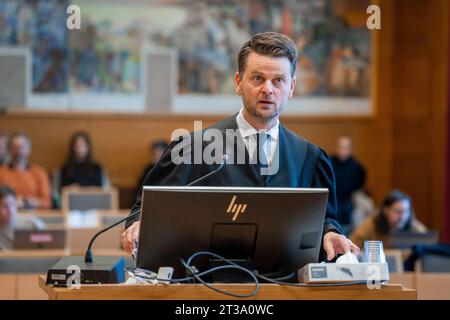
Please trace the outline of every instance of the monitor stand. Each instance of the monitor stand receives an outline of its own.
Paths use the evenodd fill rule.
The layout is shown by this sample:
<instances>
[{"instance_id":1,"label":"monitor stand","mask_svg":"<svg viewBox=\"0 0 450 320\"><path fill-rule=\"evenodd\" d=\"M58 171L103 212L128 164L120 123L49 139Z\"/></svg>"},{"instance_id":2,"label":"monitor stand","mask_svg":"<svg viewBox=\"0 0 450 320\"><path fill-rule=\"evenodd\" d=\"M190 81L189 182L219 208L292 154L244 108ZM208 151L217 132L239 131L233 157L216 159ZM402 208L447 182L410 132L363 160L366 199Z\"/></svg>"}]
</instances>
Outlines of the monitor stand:
<instances>
[{"instance_id":1,"label":"monitor stand","mask_svg":"<svg viewBox=\"0 0 450 320\"><path fill-rule=\"evenodd\" d=\"M217 254L224 257L242 267L251 271L255 270L252 260L255 254L256 241L257 237L258 225L253 223L213 223L212 230L210 248L210 252ZM212 273L211 277L213 283L250 283L254 281L251 276L240 270L229 268ZM209 265L211 268L228 264L220 259L209 259Z\"/></svg>"},{"instance_id":2,"label":"monitor stand","mask_svg":"<svg viewBox=\"0 0 450 320\"><path fill-rule=\"evenodd\" d=\"M236 269L230 268L220 270L216 271L211 274L211 279L213 283L253 283L254 281L252 277L246 273L242 271ZM254 270L253 263L250 259L238 259L240 260L233 259L229 259L229 260L246 269L252 271ZM212 259L208 262L211 268L220 266L225 265L229 264L221 260L215 260Z\"/></svg>"}]
</instances>

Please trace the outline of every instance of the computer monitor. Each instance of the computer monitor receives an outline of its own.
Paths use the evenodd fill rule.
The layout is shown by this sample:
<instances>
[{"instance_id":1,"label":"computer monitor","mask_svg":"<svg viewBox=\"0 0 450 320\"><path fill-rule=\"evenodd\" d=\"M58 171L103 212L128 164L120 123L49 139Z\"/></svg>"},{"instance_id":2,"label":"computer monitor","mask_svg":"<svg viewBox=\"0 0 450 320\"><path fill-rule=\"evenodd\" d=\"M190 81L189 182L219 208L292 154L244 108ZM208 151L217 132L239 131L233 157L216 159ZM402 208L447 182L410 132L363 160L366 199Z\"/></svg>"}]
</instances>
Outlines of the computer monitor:
<instances>
[{"instance_id":1,"label":"computer monitor","mask_svg":"<svg viewBox=\"0 0 450 320\"><path fill-rule=\"evenodd\" d=\"M143 201L136 267L157 272L159 267L174 267L174 277L181 277L185 275L185 271L180 262L180 258L188 259L194 253L206 250L236 261L244 262L244 266L252 268L260 273L270 273L275 272L292 273L308 263L318 262L328 195L328 189L274 188L230 187L175 187L145 186L143 192ZM196 268L203 271L212 265L210 260L199 260L194 262Z\"/></svg>"},{"instance_id":2,"label":"computer monitor","mask_svg":"<svg viewBox=\"0 0 450 320\"><path fill-rule=\"evenodd\" d=\"M426 245L435 244L439 241L439 231L435 230L430 230L424 233L420 233L407 231L396 232L390 235L388 242L388 247L394 249L410 249L416 244L422 244Z\"/></svg>"},{"instance_id":3,"label":"computer monitor","mask_svg":"<svg viewBox=\"0 0 450 320\"><path fill-rule=\"evenodd\" d=\"M118 209L118 193L117 189L113 188L82 187L67 187L62 189L62 209L66 211L83 211L81 212L97 209L101 209L105 210Z\"/></svg>"}]
</instances>

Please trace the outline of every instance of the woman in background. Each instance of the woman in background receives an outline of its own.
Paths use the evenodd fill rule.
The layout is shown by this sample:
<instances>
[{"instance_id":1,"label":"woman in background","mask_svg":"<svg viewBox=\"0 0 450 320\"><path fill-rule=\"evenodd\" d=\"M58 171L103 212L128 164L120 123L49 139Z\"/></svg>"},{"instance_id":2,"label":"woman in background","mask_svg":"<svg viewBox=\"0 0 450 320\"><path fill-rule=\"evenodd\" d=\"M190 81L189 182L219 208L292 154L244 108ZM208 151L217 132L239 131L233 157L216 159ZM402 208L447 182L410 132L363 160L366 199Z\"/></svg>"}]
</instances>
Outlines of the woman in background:
<instances>
[{"instance_id":1,"label":"woman in background","mask_svg":"<svg viewBox=\"0 0 450 320\"><path fill-rule=\"evenodd\" d=\"M62 187L73 186L90 187L88 186L107 187L111 186L106 172L102 166L93 159L91 139L86 132L76 132L71 137L67 161L62 168L56 170L53 176L53 187L55 191L60 191Z\"/></svg>"},{"instance_id":2,"label":"woman in background","mask_svg":"<svg viewBox=\"0 0 450 320\"><path fill-rule=\"evenodd\" d=\"M382 240L386 247L389 247L389 237L391 233L402 231L421 233L426 233L428 230L421 222L416 219L412 206L411 198L405 193L394 189L383 201L379 213L366 219L350 236L351 241L361 248L365 240Z\"/></svg>"}]
</instances>

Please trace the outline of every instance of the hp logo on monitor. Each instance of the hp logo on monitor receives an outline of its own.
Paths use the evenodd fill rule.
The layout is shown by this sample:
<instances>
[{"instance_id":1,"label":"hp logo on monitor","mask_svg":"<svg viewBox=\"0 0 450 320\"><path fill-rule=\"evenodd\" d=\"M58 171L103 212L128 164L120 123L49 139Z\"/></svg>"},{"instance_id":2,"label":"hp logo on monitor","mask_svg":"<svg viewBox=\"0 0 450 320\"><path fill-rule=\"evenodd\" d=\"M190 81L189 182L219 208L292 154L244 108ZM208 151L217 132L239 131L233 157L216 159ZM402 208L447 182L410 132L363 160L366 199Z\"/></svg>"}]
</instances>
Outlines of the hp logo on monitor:
<instances>
[{"instance_id":1,"label":"hp logo on monitor","mask_svg":"<svg viewBox=\"0 0 450 320\"><path fill-rule=\"evenodd\" d=\"M239 204L235 203L237 197L238 196L234 195L231 200L228 207L227 213L232 213L233 215L232 221L235 221L240 213L244 213L247 207L247 204Z\"/></svg>"}]
</instances>

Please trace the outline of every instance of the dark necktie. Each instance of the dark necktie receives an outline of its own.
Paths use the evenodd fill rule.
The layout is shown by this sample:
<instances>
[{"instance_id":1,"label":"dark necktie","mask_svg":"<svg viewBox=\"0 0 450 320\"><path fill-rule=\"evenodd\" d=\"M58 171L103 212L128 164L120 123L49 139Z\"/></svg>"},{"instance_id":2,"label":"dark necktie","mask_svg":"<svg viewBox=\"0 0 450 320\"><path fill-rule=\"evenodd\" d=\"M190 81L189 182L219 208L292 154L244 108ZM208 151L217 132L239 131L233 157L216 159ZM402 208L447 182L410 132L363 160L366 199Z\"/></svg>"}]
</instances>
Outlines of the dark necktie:
<instances>
[{"instance_id":1,"label":"dark necktie","mask_svg":"<svg viewBox=\"0 0 450 320\"><path fill-rule=\"evenodd\" d=\"M264 149L264 145L268 138L269 138L267 133L263 132L256 134L256 145L255 156L257 160L256 165L258 169L258 173L261 174L261 169L264 168L268 168L269 165L267 155Z\"/></svg>"}]
</instances>

